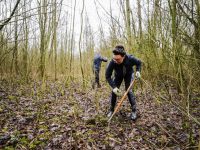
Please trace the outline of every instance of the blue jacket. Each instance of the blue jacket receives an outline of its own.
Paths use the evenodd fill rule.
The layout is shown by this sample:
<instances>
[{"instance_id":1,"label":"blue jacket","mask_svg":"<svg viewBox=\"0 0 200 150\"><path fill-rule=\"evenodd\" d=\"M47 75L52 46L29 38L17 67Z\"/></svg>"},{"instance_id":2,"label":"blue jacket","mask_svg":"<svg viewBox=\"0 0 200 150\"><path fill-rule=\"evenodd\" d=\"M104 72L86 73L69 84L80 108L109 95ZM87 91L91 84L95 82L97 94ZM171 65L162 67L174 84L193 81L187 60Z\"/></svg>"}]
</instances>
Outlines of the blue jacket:
<instances>
[{"instance_id":1,"label":"blue jacket","mask_svg":"<svg viewBox=\"0 0 200 150\"><path fill-rule=\"evenodd\" d=\"M108 59L107 58L103 58L102 56L97 54L94 58L94 66L95 70L100 70L101 66L101 61L107 62Z\"/></svg>"},{"instance_id":2,"label":"blue jacket","mask_svg":"<svg viewBox=\"0 0 200 150\"><path fill-rule=\"evenodd\" d=\"M112 79L111 78L113 70L114 70L114 76L120 78L126 77L126 75L131 74L134 72L133 66L136 65L136 71L141 71L142 62L138 59L137 59L131 55L130 54L126 54L126 55L122 63L123 64L118 65L112 58L110 61L110 62L107 67L105 75L107 80L112 88L115 88L116 86Z\"/></svg>"}]
</instances>

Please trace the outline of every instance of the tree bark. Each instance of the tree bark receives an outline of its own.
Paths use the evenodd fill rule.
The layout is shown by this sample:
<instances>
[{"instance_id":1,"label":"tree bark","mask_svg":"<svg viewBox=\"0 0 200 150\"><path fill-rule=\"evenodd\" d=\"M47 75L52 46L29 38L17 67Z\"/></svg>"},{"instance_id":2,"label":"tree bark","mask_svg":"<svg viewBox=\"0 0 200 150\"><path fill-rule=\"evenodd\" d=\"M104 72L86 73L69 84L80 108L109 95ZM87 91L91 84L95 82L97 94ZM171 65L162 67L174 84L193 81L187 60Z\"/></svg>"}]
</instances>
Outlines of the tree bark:
<instances>
[{"instance_id":1,"label":"tree bark","mask_svg":"<svg viewBox=\"0 0 200 150\"><path fill-rule=\"evenodd\" d=\"M126 16L127 20L126 18L127 22L126 24L127 26L127 42L128 46L127 53L128 53L132 52L131 39L131 35L130 20L130 7L129 0L126 0L126 14L127 18Z\"/></svg>"},{"instance_id":2,"label":"tree bark","mask_svg":"<svg viewBox=\"0 0 200 150\"><path fill-rule=\"evenodd\" d=\"M140 0L137 0L138 8L138 13L139 27L139 37L141 41L142 38L142 23L141 10Z\"/></svg>"},{"instance_id":3,"label":"tree bark","mask_svg":"<svg viewBox=\"0 0 200 150\"><path fill-rule=\"evenodd\" d=\"M75 16L76 4L76 0L75 0L74 9L73 23L72 27L72 31L71 35L72 33L71 41L71 45L70 49L71 53L70 60L70 73L72 70L72 66L73 56L73 52L74 38L74 30Z\"/></svg>"},{"instance_id":4,"label":"tree bark","mask_svg":"<svg viewBox=\"0 0 200 150\"><path fill-rule=\"evenodd\" d=\"M24 26L24 34L25 32L24 40L23 55L23 67L24 75L26 78L27 79L28 79L27 74L28 76L28 69L27 71L28 63L27 65L28 55L28 34L29 36L28 26L26 18L26 9L25 7L24 22L23 20ZM24 5L26 1L24 0Z\"/></svg>"},{"instance_id":5,"label":"tree bark","mask_svg":"<svg viewBox=\"0 0 200 150\"><path fill-rule=\"evenodd\" d=\"M55 73L55 80L57 80L57 39L56 37L57 33L57 29L56 31L57 27L57 21L56 23L57 16L56 18L57 12L56 14L57 10L57 5L56 0L54 2L54 26L53 24L54 28L54 50L55 58L54 63L55 67L54 65Z\"/></svg>"},{"instance_id":6,"label":"tree bark","mask_svg":"<svg viewBox=\"0 0 200 150\"><path fill-rule=\"evenodd\" d=\"M83 7L81 13L81 30L79 38L79 49L80 59L80 63L81 71L82 75L83 87L85 87L85 81L83 69L82 64L83 66L82 58L81 45L82 36L83 24L83 15L85 4L84 5L84 0L83 1Z\"/></svg>"},{"instance_id":7,"label":"tree bark","mask_svg":"<svg viewBox=\"0 0 200 150\"><path fill-rule=\"evenodd\" d=\"M17 0L17 2L10 16L5 22L0 25L0 32L6 24L10 21L14 14L17 8L19 3L20 3L20 0Z\"/></svg>"},{"instance_id":8,"label":"tree bark","mask_svg":"<svg viewBox=\"0 0 200 150\"><path fill-rule=\"evenodd\" d=\"M41 76L44 81L45 77L45 75L46 71L45 73L46 65L46 41L47 43L46 38L46 34L45 34L47 19L47 13L46 4L46 0L41 0L39 4L41 5L38 7L39 19L40 35L41 35L40 40L40 78Z\"/></svg>"}]
</instances>

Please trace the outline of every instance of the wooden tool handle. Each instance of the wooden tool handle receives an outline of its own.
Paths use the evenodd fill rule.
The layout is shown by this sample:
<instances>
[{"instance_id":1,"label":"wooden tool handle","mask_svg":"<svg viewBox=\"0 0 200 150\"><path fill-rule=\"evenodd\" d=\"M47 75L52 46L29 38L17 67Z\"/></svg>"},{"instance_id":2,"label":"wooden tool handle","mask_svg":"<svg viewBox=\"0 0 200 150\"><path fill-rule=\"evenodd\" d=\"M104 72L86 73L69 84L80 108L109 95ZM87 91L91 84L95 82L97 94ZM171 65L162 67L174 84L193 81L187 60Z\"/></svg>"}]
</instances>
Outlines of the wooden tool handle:
<instances>
[{"instance_id":1,"label":"wooden tool handle","mask_svg":"<svg viewBox=\"0 0 200 150\"><path fill-rule=\"evenodd\" d=\"M122 98L119 104L115 110L113 114L114 115L117 111L121 105L128 93L133 85L135 81L135 77L134 79L126 92Z\"/></svg>"}]
</instances>

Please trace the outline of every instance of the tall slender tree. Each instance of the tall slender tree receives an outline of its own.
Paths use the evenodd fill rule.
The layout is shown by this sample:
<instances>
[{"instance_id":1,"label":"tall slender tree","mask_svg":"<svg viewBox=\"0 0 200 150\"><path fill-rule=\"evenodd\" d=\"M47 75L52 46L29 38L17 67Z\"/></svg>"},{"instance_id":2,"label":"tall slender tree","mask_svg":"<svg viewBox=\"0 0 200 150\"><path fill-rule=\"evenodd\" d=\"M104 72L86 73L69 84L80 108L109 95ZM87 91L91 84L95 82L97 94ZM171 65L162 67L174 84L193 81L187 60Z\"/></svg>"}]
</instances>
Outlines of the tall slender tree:
<instances>
[{"instance_id":1,"label":"tall slender tree","mask_svg":"<svg viewBox=\"0 0 200 150\"><path fill-rule=\"evenodd\" d=\"M27 9L26 0L24 0L24 5L23 9L24 13L23 18L23 32L25 33L23 39L24 39L23 41L23 45L22 49L23 53L23 60L22 64L23 68L23 74L27 81L28 81L28 43L29 39L28 41L29 33L28 29L27 16L27 12L26 14Z\"/></svg>"},{"instance_id":2,"label":"tall slender tree","mask_svg":"<svg viewBox=\"0 0 200 150\"><path fill-rule=\"evenodd\" d=\"M127 36L127 43L128 47L127 51L128 53L132 52L131 48L132 50L131 39L131 34L130 19L130 7L129 0L126 0L126 17L127 15L126 19L127 23L126 22Z\"/></svg>"},{"instance_id":3,"label":"tall slender tree","mask_svg":"<svg viewBox=\"0 0 200 150\"><path fill-rule=\"evenodd\" d=\"M74 58L73 54L74 40L74 27L75 21L76 7L76 0L74 2L74 7L73 20L72 27L71 36L71 40L70 47L71 45L70 50L70 72L72 72L72 68L73 56Z\"/></svg>"},{"instance_id":4,"label":"tall slender tree","mask_svg":"<svg viewBox=\"0 0 200 150\"><path fill-rule=\"evenodd\" d=\"M82 55L81 46L82 38L83 24L83 14L85 5L84 0L83 1L83 5L82 3L83 7L82 5L81 18L81 29L79 39L79 49L80 59L80 63L81 71L82 75L83 87L85 87L85 81L83 67Z\"/></svg>"},{"instance_id":5,"label":"tall slender tree","mask_svg":"<svg viewBox=\"0 0 200 150\"><path fill-rule=\"evenodd\" d=\"M140 2L141 4L140 0L137 0L138 10L138 21L139 25L138 23L139 29L139 38L142 39L142 19L141 10L141 6Z\"/></svg>"},{"instance_id":6,"label":"tall slender tree","mask_svg":"<svg viewBox=\"0 0 200 150\"><path fill-rule=\"evenodd\" d=\"M54 36L53 40L54 38L54 52L55 58L54 63L55 77L55 81L57 78L57 12L56 14L57 10L57 0L54 0L54 13L53 20L54 26L53 24L54 29L54 33L53 38Z\"/></svg>"},{"instance_id":7,"label":"tall slender tree","mask_svg":"<svg viewBox=\"0 0 200 150\"><path fill-rule=\"evenodd\" d=\"M47 1L45 0L40 0L39 2L38 0L39 8L38 6L39 19L40 35L40 76L44 79L45 79L46 60L46 47L47 49L46 45L47 47L46 41L47 43L46 38L46 32L47 16Z\"/></svg>"}]
</instances>

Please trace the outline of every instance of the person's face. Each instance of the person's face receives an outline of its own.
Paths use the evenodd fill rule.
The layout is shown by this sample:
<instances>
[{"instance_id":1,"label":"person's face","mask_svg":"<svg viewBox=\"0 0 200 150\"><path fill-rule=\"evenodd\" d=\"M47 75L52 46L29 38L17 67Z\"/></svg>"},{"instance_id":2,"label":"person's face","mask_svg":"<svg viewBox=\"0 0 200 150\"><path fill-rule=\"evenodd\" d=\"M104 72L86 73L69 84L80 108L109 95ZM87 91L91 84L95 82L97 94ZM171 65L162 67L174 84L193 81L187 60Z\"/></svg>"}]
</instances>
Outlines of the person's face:
<instances>
[{"instance_id":1,"label":"person's face","mask_svg":"<svg viewBox=\"0 0 200 150\"><path fill-rule=\"evenodd\" d=\"M120 55L113 55L113 59L118 65L122 63L125 57L125 54L123 57Z\"/></svg>"}]
</instances>

